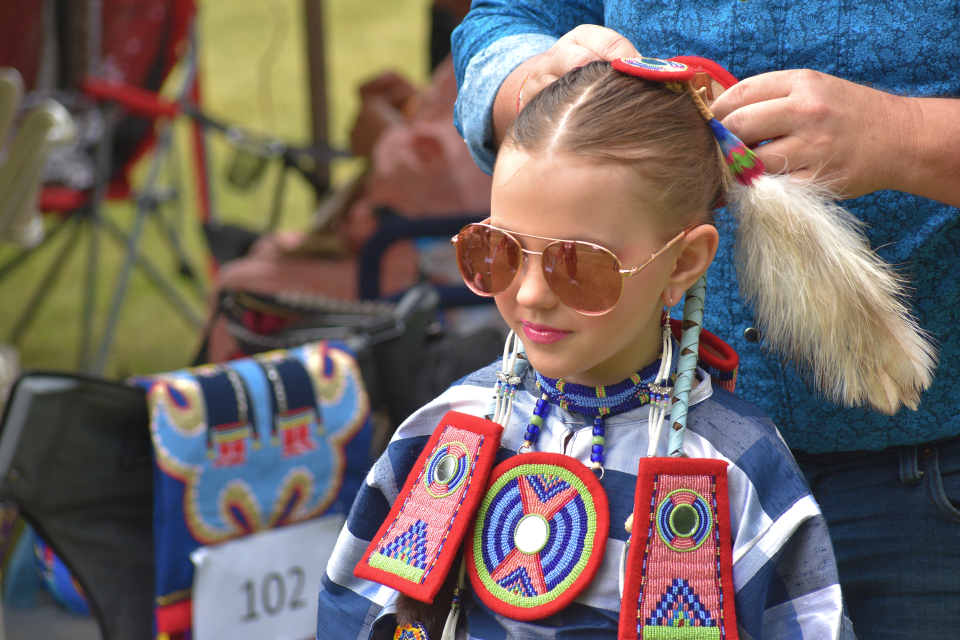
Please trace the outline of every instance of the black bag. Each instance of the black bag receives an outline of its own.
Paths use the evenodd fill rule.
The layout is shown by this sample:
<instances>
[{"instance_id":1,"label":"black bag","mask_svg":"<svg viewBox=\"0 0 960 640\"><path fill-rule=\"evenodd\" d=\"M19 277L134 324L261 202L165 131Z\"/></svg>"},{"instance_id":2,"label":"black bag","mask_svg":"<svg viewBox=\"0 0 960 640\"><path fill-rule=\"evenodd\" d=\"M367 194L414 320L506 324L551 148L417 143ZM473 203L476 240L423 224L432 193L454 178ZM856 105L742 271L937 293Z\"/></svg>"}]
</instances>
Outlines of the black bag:
<instances>
[{"instance_id":1,"label":"black bag","mask_svg":"<svg viewBox=\"0 0 960 640\"><path fill-rule=\"evenodd\" d=\"M82 587L105 640L149 640L152 636L153 594L153 467L146 400L142 389L76 375L57 373L26 373L15 383L0 426L0 501L14 500L24 518L58 555Z\"/></svg>"}]
</instances>

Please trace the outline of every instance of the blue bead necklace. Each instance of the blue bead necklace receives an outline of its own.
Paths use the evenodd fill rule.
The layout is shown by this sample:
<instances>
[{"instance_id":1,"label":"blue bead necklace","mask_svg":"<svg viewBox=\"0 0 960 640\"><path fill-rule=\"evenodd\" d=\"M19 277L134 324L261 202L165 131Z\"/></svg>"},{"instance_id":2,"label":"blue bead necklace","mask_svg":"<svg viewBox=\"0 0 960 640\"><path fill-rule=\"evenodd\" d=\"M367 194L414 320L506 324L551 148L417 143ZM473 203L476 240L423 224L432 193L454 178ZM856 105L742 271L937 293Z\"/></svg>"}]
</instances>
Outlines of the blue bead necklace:
<instances>
[{"instance_id":1,"label":"blue bead necklace","mask_svg":"<svg viewBox=\"0 0 960 640\"><path fill-rule=\"evenodd\" d=\"M567 382L561 379L551 379L535 371L537 388L543 393L538 400L529 421L522 448L531 449L538 439L540 429L552 403L567 411L595 416L592 429L593 439L590 458L592 468L602 470L605 439L604 417L622 413L646 405L650 406L651 437L658 439L664 416L668 409L673 384L676 378L674 357L675 341L665 333L664 338L664 350L655 362L616 385L593 387ZM655 449L655 442L651 442L651 449Z\"/></svg>"}]
</instances>

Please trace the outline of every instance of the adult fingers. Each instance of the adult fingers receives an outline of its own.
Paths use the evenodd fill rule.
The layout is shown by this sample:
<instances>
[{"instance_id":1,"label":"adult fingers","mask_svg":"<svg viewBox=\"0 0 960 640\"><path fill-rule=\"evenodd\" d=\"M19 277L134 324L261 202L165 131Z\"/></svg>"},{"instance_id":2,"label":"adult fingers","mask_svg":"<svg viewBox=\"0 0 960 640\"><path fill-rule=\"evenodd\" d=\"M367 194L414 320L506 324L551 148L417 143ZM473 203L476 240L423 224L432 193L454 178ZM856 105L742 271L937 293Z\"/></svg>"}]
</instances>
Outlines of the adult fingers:
<instances>
[{"instance_id":1,"label":"adult fingers","mask_svg":"<svg viewBox=\"0 0 960 640\"><path fill-rule=\"evenodd\" d=\"M594 52L571 42L566 42L561 46L557 46L545 53L525 78L518 93L517 102L518 108L522 108L544 88L571 70L585 65L599 59Z\"/></svg>"},{"instance_id":2,"label":"adult fingers","mask_svg":"<svg viewBox=\"0 0 960 640\"><path fill-rule=\"evenodd\" d=\"M722 120L735 111L749 105L788 96L797 84L811 80L811 75L816 75L816 72L805 70L790 70L765 73L742 80L726 91L711 105L711 109L716 117Z\"/></svg>"},{"instance_id":3,"label":"adult fingers","mask_svg":"<svg viewBox=\"0 0 960 640\"><path fill-rule=\"evenodd\" d=\"M836 172L828 174L811 168L804 168L789 172L790 178L795 180L802 181L810 180L815 181L818 185L827 187L836 199L840 200L858 197L865 194L862 192L851 192L849 189L851 184L845 173Z\"/></svg>"},{"instance_id":4,"label":"adult fingers","mask_svg":"<svg viewBox=\"0 0 960 640\"><path fill-rule=\"evenodd\" d=\"M721 121L723 125L749 146L753 146L767 140L771 140L791 133L798 127L797 110L799 101L795 98L786 97L747 105L738 109Z\"/></svg>"},{"instance_id":5,"label":"adult fingers","mask_svg":"<svg viewBox=\"0 0 960 640\"><path fill-rule=\"evenodd\" d=\"M850 197L846 192L849 176L843 169L830 163L812 148L807 141L797 137L782 137L763 145L753 150L764 164L766 172L771 174L782 173L787 174L796 179L814 179L828 186L833 192L842 197Z\"/></svg>"},{"instance_id":6,"label":"adult fingers","mask_svg":"<svg viewBox=\"0 0 960 640\"><path fill-rule=\"evenodd\" d=\"M614 30L594 25L580 25L565 35L561 40L567 39L572 43L591 51L599 59L609 61L626 57L636 57L640 55L631 42Z\"/></svg>"},{"instance_id":7,"label":"adult fingers","mask_svg":"<svg viewBox=\"0 0 960 640\"><path fill-rule=\"evenodd\" d=\"M503 83L511 87L511 103L518 111L545 87L570 71L597 60L611 60L621 57L634 57L639 55L634 46L625 38L615 31L595 25L581 25L572 30L559 39L549 50L529 60L516 70L517 83ZM502 135L500 125L494 124L498 141ZM497 98L499 103L503 89Z\"/></svg>"},{"instance_id":8,"label":"adult fingers","mask_svg":"<svg viewBox=\"0 0 960 640\"><path fill-rule=\"evenodd\" d=\"M600 58L592 50L568 41L564 46L555 48L548 51L541 63L535 71L537 76L549 76L550 81L557 79L573 69L581 67Z\"/></svg>"},{"instance_id":9,"label":"adult fingers","mask_svg":"<svg viewBox=\"0 0 960 640\"><path fill-rule=\"evenodd\" d=\"M522 106L547 85L564 75L571 70L597 60L611 60L622 57L633 57L639 55L634 46L625 38L614 30L594 25L580 25L563 36L544 54L526 78L521 98L518 102Z\"/></svg>"},{"instance_id":10,"label":"adult fingers","mask_svg":"<svg viewBox=\"0 0 960 640\"><path fill-rule=\"evenodd\" d=\"M765 172L771 174L788 173L794 170L798 170L803 167L802 162L797 158L795 153L790 153L795 151L789 141L781 138L770 142L754 149L754 152L757 156L764 164Z\"/></svg>"}]
</instances>

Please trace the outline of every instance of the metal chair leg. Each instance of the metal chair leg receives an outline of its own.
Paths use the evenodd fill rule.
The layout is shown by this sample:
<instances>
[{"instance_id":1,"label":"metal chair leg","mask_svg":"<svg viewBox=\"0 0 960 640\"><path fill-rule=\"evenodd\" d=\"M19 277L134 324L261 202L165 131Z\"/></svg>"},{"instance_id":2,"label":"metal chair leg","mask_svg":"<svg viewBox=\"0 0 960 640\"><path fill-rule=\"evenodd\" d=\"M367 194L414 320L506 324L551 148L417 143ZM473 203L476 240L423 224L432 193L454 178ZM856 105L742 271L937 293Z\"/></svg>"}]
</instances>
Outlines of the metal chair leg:
<instances>
[{"instance_id":1,"label":"metal chair leg","mask_svg":"<svg viewBox=\"0 0 960 640\"><path fill-rule=\"evenodd\" d=\"M114 122L117 111L115 105L109 105L103 110L104 132L98 146L96 162L97 170L93 192L87 207L87 217L90 227L90 236L88 250L84 299L82 303L81 336L78 369L82 371L89 368L93 353L93 322L96 296L100 246L100 229L103 218L101 209L112 169L111 155L113 146Z\"/></svg>"},{"instance_id":2,"label":"metal chair leg","mask_svg":"<svg viewBox=\"0 0 960 640\"><path fill-rule=\"evenodd\" d=\"M28 250L21 251L2 266L0 266L0 281L1 281L15 271L18 267L48 244L68 225L75 213L65 217L48 231L43 241L38 245Z\"/></svg>"},{"instance_id":3,"label":"metal chair leg","mask_svg":"<svg viewBox=\"0 0 960 640\"><path fill-rule=\"evenodd\" d=\"M10 334L9 343L17 344L38 310L65 264L67 260L77 246L82 227L77 220L74 224L73 231L66 244L58 254L42 280L41 284L34 294L28 305L21 315Z\"/></svg>"},{"instance_id":4,"label":"metal chair leg","mask_svg":"<svg viewBox=\"0 0 960 640\"><path fill-rule=\"evenodd\" d=\"M159 268L147 257L138 252L135 257L135 263L154 284L168 300L184 317L188 322L197 327L202 327L203 319L184 297L170 283L162 274ZM116 225L112 220L103 219L104 229L122 245L126 245L129 241L129 236Z\"/></svg>"}]
</instances>

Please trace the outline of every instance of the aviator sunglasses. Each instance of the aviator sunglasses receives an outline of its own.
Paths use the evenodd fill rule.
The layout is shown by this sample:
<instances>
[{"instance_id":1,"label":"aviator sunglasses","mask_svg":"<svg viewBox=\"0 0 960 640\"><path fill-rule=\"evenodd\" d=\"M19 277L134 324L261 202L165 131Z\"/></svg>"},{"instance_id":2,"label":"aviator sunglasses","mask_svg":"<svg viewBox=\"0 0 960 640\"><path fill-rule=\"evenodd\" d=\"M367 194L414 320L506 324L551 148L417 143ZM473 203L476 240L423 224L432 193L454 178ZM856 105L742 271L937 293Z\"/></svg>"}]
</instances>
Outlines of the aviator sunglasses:
<instances>
[{"instance_id":1,"label":"aviator sunglasses","mask_svg":"<svg viewBox=\"0 0 960 640\"><path fill-rule=\"evenodd\" d=\"M549 288L566 307L585 315L601 315L613 309L619 301L625 278L635 275L686 235L685 229L642 264L631 269L623 269L620 261L612 251L599 245L582 241L562 240L506 231L490 225L489 218L483 222L467 225L451 241L456 248L458 267L467 286L476 294L487 297L499 295L510 287L523 265L525 254L540 255L543 276ZM524 249L517 237L548 241L547 245L539 252Z\"/></svg>"}]
</instances>

